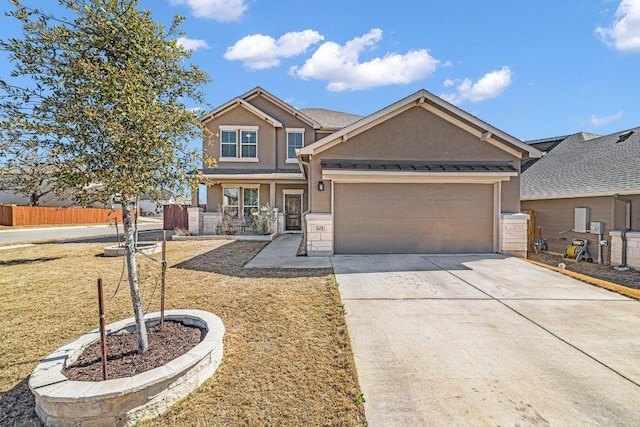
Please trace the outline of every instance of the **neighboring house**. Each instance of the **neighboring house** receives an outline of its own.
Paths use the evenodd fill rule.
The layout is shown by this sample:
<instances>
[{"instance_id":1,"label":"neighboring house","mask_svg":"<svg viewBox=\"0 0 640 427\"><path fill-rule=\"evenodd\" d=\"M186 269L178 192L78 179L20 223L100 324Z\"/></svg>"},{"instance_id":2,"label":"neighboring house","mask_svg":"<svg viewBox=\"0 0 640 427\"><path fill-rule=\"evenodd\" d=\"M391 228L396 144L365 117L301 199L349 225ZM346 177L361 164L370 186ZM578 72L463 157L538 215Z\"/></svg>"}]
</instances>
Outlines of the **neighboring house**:
<instances>
[{"instance_id":1,"label":"neighboring house","mask_svg":"<svg viewBox=\"0 0 640 427\"><path fill-rule=\"evenodd\" d=\"M166 204L175 204L179 203L184 204L190 204L191 198L181 197L176 200L173 198L162 201L158 204L146 198L141 199L139 205L142 216L153 216L162 214L162 206ZM77 206L69 197L63 198L58 197L54 193L50 193L40 198L39 202L39 206L48 207L68 207ZM29 205L29 198L21 193L9 190L0 190L0 204L12 204L25 206ZM92 207L103 207L103 204L95 203L90 205Z\"/></svg>"},{"instance_id":2,"label":"neighboring house","mask_svg":"<svg viewBox=\"0 0 640 427\"><path fill-rule=\"evenodd\" d=\"M562 254L574 238L587 239L589 252L593 259L597 259L599 240L598 235L590 233L590 222L603 222L603 240L608 240L608 245L602 247L603 263L623 264L623 257L630 255L629 264L640 267L640 251L637 247L640 240L640 198L640 127L604 136L580 133L564 137L533 141L528 144L544 149L546 155L522 171L521 194L522 210L535 211L536 226L540 226L549 251ZM587 223L587 229L581 232L576 224L576 216ZM540 141L555 141L547 147L540 147ZM622 233L628 228L634 231ZM579 210L576 214L576 208L588 208ZM626 245L621 245L623 237Z\"/></svg>"},{"instance_id":3,"label":"neighboring house","mask_svg":"<svg viewBox=\"0 0 640 427\"><path fill-rule=\"evenodd\" d=\"M521 215L519 195L521 161L542 155L539 151L424 90L419 91L367 117L363 117L319 109L297 110L258 87L203 116L203 122L210 132L204 143L204 151L218 160L218 168L202 170L208 189L206 210L229 209L244 217L259 204L269 202L283 213L278 232L305 230L307 255L366 253L502 253L526 254L526 215ZM190 218L190 232L213 233L217 213L203 213L192 207L193 215L204 215L202 221Z\"/></svg>"}]
</instances>

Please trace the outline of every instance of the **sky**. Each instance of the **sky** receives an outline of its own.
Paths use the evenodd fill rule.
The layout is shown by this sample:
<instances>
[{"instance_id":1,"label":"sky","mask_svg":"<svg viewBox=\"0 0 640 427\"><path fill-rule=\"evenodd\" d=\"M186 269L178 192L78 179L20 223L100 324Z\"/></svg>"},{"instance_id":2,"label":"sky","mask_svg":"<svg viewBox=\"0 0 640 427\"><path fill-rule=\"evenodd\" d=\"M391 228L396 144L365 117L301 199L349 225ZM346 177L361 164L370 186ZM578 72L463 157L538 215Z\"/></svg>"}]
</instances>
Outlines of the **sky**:
<instances>
[{"instance_id":1,"label":"sky","mask_svg":"<svg viewBox=\"0 0 640 427\"><path fill-rule=\"evenodd\" d=\"M585 131L604 135L640 126L640 0L438 0L365 1L327 0L140 0L138 8L150 10L155 21L168 25L176 13L187 18L181 27L185 35L178 41L193 52L191 61L209 74L212 82L204 88L208 105L186 105L190 108L212 109L258 85L297 108L324 108L364 115L370 114L421 89L425 89L494 126L524 141ZM16 20L0 16L0 38L21 35ZM56 6L53 0L24 0L25 4L51 9ZM7 78L12 66L0 55L0 78ZM3 13L11 8L6 0L0 9Z\"/></svg>"}]
</instances>

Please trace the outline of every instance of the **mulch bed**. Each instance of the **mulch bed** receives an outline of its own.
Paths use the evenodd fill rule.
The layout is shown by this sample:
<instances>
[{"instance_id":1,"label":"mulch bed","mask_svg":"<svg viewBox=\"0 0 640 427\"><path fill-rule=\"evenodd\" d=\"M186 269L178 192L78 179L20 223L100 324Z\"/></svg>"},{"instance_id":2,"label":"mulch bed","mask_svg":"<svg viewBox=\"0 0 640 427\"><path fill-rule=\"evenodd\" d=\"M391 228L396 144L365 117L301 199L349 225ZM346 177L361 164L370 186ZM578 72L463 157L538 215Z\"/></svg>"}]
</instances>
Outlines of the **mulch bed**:
<instances>
[{"instance_id":1,"label":"mulch bed","mask_svg":"<svg viewBox=\"0 0 640 427\"><path fill-rule=\"evenodd\" d=\"M569 260L564 260L561 256L543 252L539 253L531 252L528 258L552 266L557 267L559 263L565 264L565 269L571 271L631 288L640 289L640 272L636 270L632 269L625 271L619 271L608 265L595 263L591 263L584 261L577 262Z\"/></svg>"},{"instance_id":2,"label":"mulch bed","mask_svg":"<svg viewBox=\"0 0 640 427\"><path fill-rule=\"evenodd\" d=\"M202 340L203 331L197 327L185 325L179 322L165 321L164 330L160 330L160 324L148 329L148 336L149 348L144 354L138 354L137 334L135 332L129 333L118 333L107 335L107 367L108 379L114 379L132 376L164 365L187 352L198 344ZM101 343L99 341L87 347L76 361L61 372L70 380L83 381L102 381L102 370Z\"/></svg>"}]
</instances>

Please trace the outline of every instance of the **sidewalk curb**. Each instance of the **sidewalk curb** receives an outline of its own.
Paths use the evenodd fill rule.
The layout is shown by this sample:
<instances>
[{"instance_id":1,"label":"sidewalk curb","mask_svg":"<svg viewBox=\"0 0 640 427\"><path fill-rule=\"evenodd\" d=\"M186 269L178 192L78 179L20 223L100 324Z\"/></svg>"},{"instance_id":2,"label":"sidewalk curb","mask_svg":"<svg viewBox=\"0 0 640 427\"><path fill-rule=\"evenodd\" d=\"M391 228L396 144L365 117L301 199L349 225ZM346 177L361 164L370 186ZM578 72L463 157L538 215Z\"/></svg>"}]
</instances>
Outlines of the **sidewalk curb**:
<instances>
[{"instance_id":1,"label":"sidewalk curb","mask_svg":"<svg viewBox=\"0 0 640 427\"><path fill-rule=\"evenodd\" d=\"M591 285L597 286L620 294L640 301L640 289L631 288L604 280L595 278L568 270L555 267L547 264L532 260L524 259L526 261L532 264L549 269L581 281Z\"/></svg>"}]
</instances>

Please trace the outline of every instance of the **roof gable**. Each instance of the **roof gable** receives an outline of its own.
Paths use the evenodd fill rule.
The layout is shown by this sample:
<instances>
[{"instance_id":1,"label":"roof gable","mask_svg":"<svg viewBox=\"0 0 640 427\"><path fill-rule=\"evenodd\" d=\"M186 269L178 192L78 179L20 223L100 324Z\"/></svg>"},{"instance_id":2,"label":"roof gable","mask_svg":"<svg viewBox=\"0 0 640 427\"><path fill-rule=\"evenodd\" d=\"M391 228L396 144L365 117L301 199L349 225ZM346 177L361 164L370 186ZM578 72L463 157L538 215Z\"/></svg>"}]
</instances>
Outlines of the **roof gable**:
<instances>
[{"instance_id":1,"label":"roof gable","mask_svg":"<svg viewBox=\"0 0 640 427\"><path fill-rule=\"evenodd\" d=\"M484 141L506 151L519 158L526 157L539 157L543 154L538 150L509 135L454 106L425 90L421 90L332 134L308 146L304 147L299 151L299 155L314 155L326 150L395 116L411 108L419 106L470 133Z\"/></svg>"},{"instance_id":2,"label":"roof gable","mask_svg":"<svg viewBox=\"0 0 640 427\"><path fill-rule=\"evenodd\" d=\"M616 194L640 194L640 127L595 138L590 134L580 133L569 136L552 149L541 159L523 172L521 178L521 199L526 200L597 196L604 196Z\"/></svg>"},{"instance_id":3,"label":"roof gable","mask_svg":"<svg viewBox=\"0 0 640 427\"><path fill-rule=\"evenodd\" d=\"M203 115L200 118L201 123L205 124L207 122L216 118L233 109L240 107L244 108L258 117L270 123L275 127L283 127L281 122L257 108L240 97L236 97L230 101Z\"/></svg>"},{"instance_id":4,"label":"roof gable","mask_svg":"<svg viewBox=\"0 0 640 427\"><path fill-rule=\"evenodd\" d=\"M258 96L261 96L277 106L291 114L293 116L306 123L315 129L321 129L321 124L301 111L283 101L270 93L259 86L238 97L244 100L248 101Z\"/></svg>"}]
</instances>

